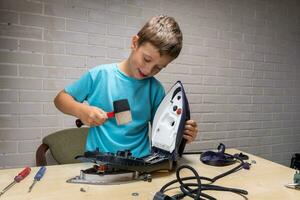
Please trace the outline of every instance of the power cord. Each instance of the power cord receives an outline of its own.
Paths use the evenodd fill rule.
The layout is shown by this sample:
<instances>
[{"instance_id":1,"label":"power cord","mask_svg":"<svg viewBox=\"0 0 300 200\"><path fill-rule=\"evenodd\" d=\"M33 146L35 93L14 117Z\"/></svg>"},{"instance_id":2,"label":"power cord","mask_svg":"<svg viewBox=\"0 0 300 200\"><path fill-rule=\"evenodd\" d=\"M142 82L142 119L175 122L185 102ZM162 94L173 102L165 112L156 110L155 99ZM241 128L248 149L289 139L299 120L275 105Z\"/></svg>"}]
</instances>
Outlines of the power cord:
<instances>
[{"instance_id":1,"label":"power cord","mask_svg":"<svg viewBox=\"0 0 300 200\"><path fill-rule=\"evenodd\" d=\"M238 154L232 155L225 153L228 156L230 156L240 161L239 165L226 172L219 175L213 178L204 177L200 176L194 168L188 165L183 165L179 166L176 170L176 179L169 182L162 187L154 196L153 200L176 200L184 198L186 195L196 200L201 200L205 199L212 200L216 200L215 198L207 194L203 193L203 191L208 190L224 191L231 192L238 194L243 196L249 194L246 190L224 187L215 185L211 185L217 180L235 172L241 169L250 169L250 164L244 161L240 158ZM171 196L164 194L168 189L172 185L179 182L180 186L179 187L182 193ZM182 169L187 169L191 171L194 176L184 177L180 177L180 173ZM209 182L208 184L202 184L201 179ZM185 182L189 180L196 180L196 182L190 183Z\"/></svg>"}]
</instances>

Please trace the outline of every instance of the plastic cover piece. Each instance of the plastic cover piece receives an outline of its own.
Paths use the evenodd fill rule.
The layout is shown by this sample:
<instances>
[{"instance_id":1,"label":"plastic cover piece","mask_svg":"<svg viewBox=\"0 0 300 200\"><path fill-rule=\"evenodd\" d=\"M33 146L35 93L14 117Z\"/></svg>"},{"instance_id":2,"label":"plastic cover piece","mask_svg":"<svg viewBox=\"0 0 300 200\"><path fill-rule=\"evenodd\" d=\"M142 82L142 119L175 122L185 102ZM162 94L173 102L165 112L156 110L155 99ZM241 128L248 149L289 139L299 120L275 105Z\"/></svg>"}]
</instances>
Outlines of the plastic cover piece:
<instances>
[{"instance_id":1,"label":"plastic cover piece","mask_svg":"<svg viewBox=\"0 0 300 200\"><path fill-rule=\"evenodd\" d=\"M190 118L189 108L186 96L182 85L180 81L177 81L166 95L162 101L156 112L153 122L152 133L152 147L166 151L170 153L174 151L176 147L178 147L182 139L185 121Z\"/></svg>"}]
</instances>

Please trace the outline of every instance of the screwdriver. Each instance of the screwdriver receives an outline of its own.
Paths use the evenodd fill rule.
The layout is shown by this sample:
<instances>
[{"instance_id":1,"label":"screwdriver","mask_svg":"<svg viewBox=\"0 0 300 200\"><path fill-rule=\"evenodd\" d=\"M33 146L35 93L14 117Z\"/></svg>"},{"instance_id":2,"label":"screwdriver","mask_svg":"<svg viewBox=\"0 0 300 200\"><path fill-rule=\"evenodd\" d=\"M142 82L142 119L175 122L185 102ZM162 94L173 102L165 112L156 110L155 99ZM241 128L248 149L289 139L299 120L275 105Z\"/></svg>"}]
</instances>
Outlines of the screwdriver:
<instances>
[{"instance_id":1,"label":"screwdriver","mask_svg":"<svg viewBox=\"0 0 300 200\"><path fill-rule=\"evenodd\" d=\"M11 183L0 192L0 196L2 195L13 186L17 183L19 183L21 181L30 173L31 169L30 167L25 167L18 175L14 177L14 181Z\"/></svg>"},{"instance_id":2,"label":"screwdriver","mask_svg":"<svg viewBox=\"0 0 300 200\"><path fill-rule=\"evenodd\" d=\"M36 183L37 181L41 181L40 180L43 176L45 172L46 168L45 166L42 166L36 174L34 178L34 180L32 184L29 188L28 192L32 192L31 191L33 187Z\"/></svg>"}]
</instances>

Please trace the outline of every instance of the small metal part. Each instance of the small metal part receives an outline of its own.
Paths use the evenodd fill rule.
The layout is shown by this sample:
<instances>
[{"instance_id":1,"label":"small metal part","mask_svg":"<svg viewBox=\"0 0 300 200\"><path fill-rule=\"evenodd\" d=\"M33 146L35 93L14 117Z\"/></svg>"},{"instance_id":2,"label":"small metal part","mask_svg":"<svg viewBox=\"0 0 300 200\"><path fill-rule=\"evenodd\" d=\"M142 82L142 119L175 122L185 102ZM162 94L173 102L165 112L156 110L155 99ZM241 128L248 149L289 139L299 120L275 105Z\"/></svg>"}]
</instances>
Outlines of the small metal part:
<instances>
[{"instance_id":1,"label":"small metal part","mask_svg":"<svg viewBox=\"0 0 300 200\"><path fill-rule=\"evenodd\" d=\"M130 195L134 196L139 196L139 193L135 192Z\"/></svg>"},{"instance_id":2,"label":"small metal part","mask_svg":"<svg viewBox=\"0 0 300 200\"><path fill-rule=\"evenodd\" d=\"M251 160L251 164L256 164L256 161L255 160Z\"/></svg>"},{"instance_id":3,"label":"small metal part","mask_svg":"<svg viewBox=\"0 0 300 200\"><path fill-rule=\"evenodd\" d=\"M29 188L28 193L30 193L35 184L36 184L37 180L34 180L32 184Z\"/></svg>"},{"instance_id":4,"label":"small metal part","mask_svg":"<svg viewBox=\"0 0 300 200\"><path fill-rule=\"evenodd\" d=\"M81 170L80 172L80 176L77 176L73 178L67 180L68 183L88 184L97 185L110 185L114 184L116 185L130 182L139 179L136 177L139 177L138 172L128 171L116 172L108 174L92 173L88 173L84 172L87 170Z\"/></svg>"},{"instance_id":5,"label":"small metal part","mask_svg":"<svg viewBox=\"0 0 300 200\"><path fill-rule=\"evenodd\" d=\"M300 190L300 184L294 183L289 183L291 184L286 184L285 187L293 189Z\"/></svg>"},{"instance_id":6,"label":"small metal part","mask_svg":"<svg viewBox=\"0 0 300 200\"><path fill-rule=\"evenodd\" d=\"M156 153L153 154L145 159L144 161L147 162L149 162L159 157L160 156Z\"/></svg>"}]
</instances>

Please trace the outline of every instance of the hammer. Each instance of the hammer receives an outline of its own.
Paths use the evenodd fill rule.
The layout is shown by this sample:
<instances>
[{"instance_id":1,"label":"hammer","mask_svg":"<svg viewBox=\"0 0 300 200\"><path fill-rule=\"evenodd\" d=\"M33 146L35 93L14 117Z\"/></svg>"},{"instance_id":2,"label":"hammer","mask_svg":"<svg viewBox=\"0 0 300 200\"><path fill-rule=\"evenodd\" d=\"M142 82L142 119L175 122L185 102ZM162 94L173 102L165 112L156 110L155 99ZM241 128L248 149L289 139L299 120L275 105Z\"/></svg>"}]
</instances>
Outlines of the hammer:
<instances>
[{"instance_id":1,"label":"hammer","mask_svg":"<svg viewBox=\"0 0 300 200\"><path fill-rule=\"evenodd\" d=\"M132 121L132 118L129 104L127 99L121 99L113 102L113 108L114 108L112 112L107 112L107 117L110 118L116 118L117 124L120 125L126 124ZM77 127L80 128L83 124L83 122L79 119L78 118L75 122Z\"/></svg>"}]
</instances>

